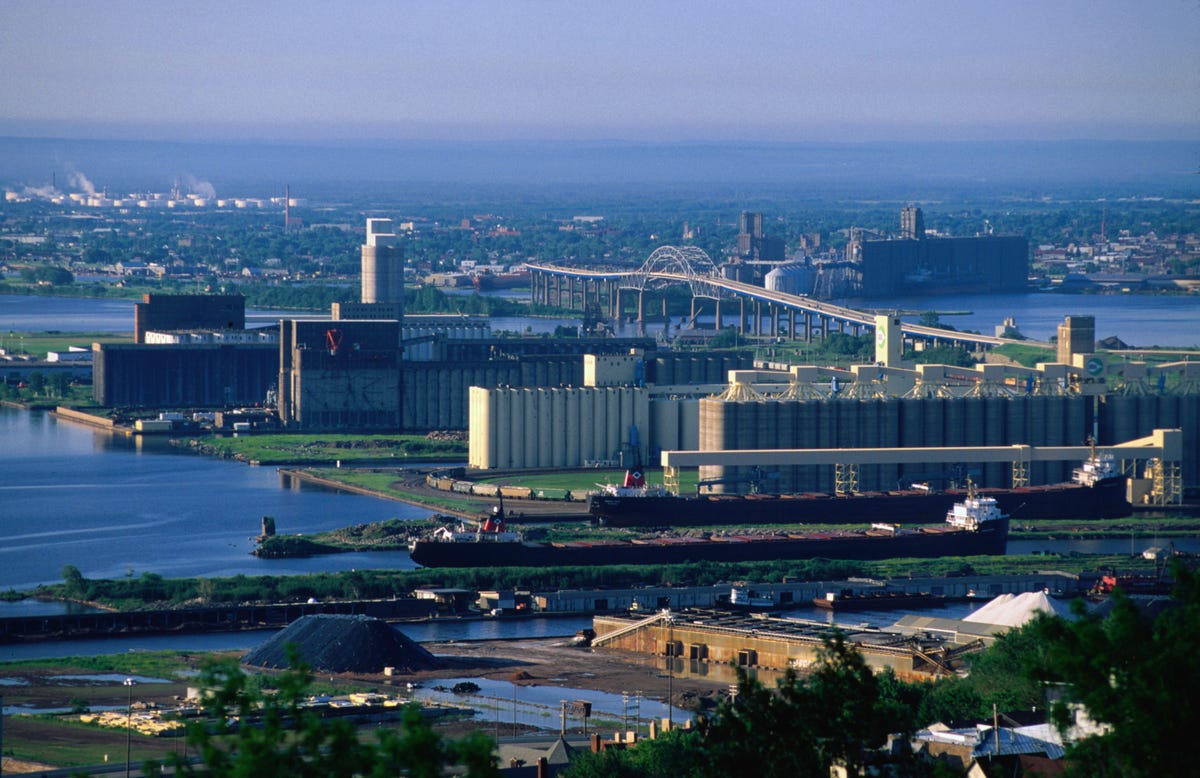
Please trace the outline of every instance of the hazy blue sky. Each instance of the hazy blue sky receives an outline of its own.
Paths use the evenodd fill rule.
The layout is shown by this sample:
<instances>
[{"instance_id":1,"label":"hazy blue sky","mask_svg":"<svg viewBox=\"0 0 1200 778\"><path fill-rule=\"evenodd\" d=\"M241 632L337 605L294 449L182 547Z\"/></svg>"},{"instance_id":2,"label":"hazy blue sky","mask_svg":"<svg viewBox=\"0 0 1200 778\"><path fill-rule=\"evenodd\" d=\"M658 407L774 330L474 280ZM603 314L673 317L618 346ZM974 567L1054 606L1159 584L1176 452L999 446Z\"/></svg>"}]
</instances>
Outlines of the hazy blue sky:
<instances>
[{"instance_id":1,"label":"hazy blue sky","mask_svg":"<svg viewBox=\"0 0 1200 778\"><path fill-rule=\"evenodd\" d=\"M253 2L76 2L0 0L0 134L196 138L388 138L718 140L1200 138L1200 3L1195 0L942 0L747 2L549 2Z\"/></svg>"}]
</instances>

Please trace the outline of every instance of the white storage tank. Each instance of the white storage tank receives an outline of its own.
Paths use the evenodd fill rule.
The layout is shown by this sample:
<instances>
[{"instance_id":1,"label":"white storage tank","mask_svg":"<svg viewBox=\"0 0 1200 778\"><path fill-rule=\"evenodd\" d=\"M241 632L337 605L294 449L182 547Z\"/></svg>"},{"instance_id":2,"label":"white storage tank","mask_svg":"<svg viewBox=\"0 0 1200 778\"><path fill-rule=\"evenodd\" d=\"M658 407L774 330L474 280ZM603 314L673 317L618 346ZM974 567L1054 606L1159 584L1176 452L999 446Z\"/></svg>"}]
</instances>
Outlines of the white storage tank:
<instances>
[{"instance_id":1,"label":"white storage tank","mask_svg":"<svg viewBox=\"0 0 1200 778\"><path fill-rule=\"evenodd\" d=\"M807 295L812 292L815 276L813 270L803 263L790 263L775 268L767 273L764 279L764 285L767 290L780 292L793 295Z\"/></svg>"}]
</instances>

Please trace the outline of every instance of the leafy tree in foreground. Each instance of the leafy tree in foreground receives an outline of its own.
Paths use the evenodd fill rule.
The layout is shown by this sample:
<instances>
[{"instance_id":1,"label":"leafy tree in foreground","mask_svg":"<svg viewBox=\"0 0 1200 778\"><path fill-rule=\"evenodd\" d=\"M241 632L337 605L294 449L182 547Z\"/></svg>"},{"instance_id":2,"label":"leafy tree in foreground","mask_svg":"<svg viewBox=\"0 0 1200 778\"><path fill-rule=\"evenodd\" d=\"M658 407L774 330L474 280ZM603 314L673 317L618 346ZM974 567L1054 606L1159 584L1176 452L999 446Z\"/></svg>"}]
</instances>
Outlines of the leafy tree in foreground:
<instances>
[{"instance_id":1,"label":"leafy tree in foreground","mask_svg":"<svg viewBox=\"0 0 1200 778\"><path fill-rule=\"evenodd\" d=\"M1089 718L1107 729L1079 740L1067 753L1075 775L1133 777L1195 774L1195 757L1187 746L1194 737L1195 723L1200 720L1200 664L1195 657L1195 647L1200 640L1200 577L1177 563L1173 570L1177 583L1175 596L1180 604L1151 620L1120 592L1113 593L1113 607L1107 618L1085 617L1073 622L1045 616L1032 624L1032 631L1045 643L1046 657L1038 674L1043 681L1064 683L1066 696L1052 707L1055 722L1065 729L1073 720L1072 705L1082 706Z\"/></svg>"},{"instance_id":2,"label":"leafy tree in foreground","mask_svg":"<svg viewBox=\"0 0 1200 778\"><path fill-rule=\"evenodd\" d=\"M292 656L292 668L272 678L274 693L263 692L259 679L245 674L234 660L221 660L204 669L200 686L213 691L204 704L208 719L188 726L188 744L202 756L202 765L191 765L176 759L177 774L221 778L276 776L283 778L358 776L410 776L414 778L440 778L450 766L460 765L466 778L490 778L499 774L492 740L479 732L457 741L444 741L428 724L417 705L406 706L399 730L378 730L375 742L359 739L355 725L344 719L326 719L316 710L304 706L312 680L309 670Z\"/></svg>"}]
</instances>

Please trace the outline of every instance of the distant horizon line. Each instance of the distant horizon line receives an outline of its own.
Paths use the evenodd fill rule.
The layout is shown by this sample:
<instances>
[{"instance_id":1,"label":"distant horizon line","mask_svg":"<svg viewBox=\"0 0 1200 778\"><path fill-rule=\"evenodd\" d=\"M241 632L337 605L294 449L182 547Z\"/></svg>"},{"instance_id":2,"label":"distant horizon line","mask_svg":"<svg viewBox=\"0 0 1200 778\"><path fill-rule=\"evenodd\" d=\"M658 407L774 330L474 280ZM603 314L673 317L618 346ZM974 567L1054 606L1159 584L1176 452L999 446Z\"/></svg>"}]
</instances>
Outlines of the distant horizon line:
<instances>
[{"instance_id":1,"label":"distant horizon line","mask_svg":"<svg viewBox=\"0 0 1200 778\"><path fill-rule=\"evenodd\" d=\"M369 146L407 144L439 146L495 146L541 144L553 144L561 146L637 146L652 147L739 146L777 147L800 146L879 146L883 145L946 146L1023 144L1056 145L1080 144L1113 145L1145 144L1149 145L1200 144L1200 137L1129 138L1073 137L1047 139L1032 137L929 139L904 138L846 139L795 139L789 140L742 138L684 138L667 140L614 137L588 138L534 137L473 138L401 137L354 137L322 136L305 137L273 136L240 137L234 136L148 136L49 134L16 133L0 131L0 141L50 141L140 143L164 143L212 145L306 145Z\"/></svg>"}]
</instances>

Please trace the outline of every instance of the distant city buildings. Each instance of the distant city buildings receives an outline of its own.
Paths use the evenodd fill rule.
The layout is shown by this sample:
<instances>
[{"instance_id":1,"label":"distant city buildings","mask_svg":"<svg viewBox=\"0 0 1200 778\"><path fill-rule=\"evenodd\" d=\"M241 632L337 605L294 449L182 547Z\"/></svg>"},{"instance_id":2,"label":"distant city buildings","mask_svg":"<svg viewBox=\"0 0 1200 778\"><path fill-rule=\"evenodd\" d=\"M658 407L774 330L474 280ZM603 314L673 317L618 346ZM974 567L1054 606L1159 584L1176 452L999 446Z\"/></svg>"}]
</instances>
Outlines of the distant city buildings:
<instances>
[{"instance_id":1,"label":"distant city buildings","mask_svg":"<svg viewBox=\"0 0 1200 778\"><path fill-rule=\"evenodd\" d=\"M782 238L765 235L763 229L763 213L742 212L739 218L739 231L737 237L737 260L757 262L778 262L785 260L785 244Z\"/></svg>"},{"instance_id":2,"label":"distant city buildings","mask_svg":"<svg viewBox=\"0 0 1200 778\"><path fill-rule=\"evenodd\" d=\"M739 219L739 231L736 238L736 248L733 258L720 269L725 278L751 284L763 285L767 275L786 259L786 249L784 240L778 237L765 235L763 227L763 214L756 212L741 212Z\"/></svg>"},{"instance_id":3,"label":"distant city buildings","mask_svg":"<svg viewBox=\"0 0 1200 778\"><path fill-rule=\"evenodd\" d=\"M901 221L900 236L903 239L918 240L923 240L926 235L923 213L919 207L909 206L902 209L901 214Z\"/></svg>"}]
</instances>

